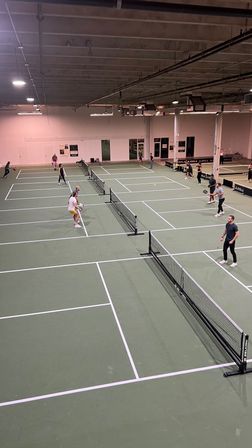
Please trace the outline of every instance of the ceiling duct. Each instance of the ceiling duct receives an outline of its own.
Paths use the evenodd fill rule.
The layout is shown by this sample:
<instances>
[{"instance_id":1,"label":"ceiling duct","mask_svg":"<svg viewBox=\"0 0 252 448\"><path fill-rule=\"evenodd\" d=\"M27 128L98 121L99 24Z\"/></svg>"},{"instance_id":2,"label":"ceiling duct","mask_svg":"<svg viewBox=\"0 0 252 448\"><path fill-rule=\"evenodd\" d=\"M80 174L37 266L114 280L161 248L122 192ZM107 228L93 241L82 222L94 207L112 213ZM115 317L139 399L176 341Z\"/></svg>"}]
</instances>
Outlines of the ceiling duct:
<instances>
[{"instance_id":1,"label":"ceiling duct","mask_svg":"<svg viewBox=\"0 0 252 448\"><path fill-rule=\"evenodd\" d=\"M144 117L145 116L154 116L156 113L156 106L153 104L145 104L143 112Z\"/></svg>"},{"instance_id":2,"label":"ceiling duct","mask_svg":"<svg viewBox=\"0 0 252 448\"><path fill-rule=\"evenodd\" d=\"M252 93L248 94L247 93L244 97L244 100L245 104L252 104Z\"/></svg>"},{"instance_id":3,"label":"ceiling duct","mask_svg":"<svg viewBox=\"0 0 252 448\"><path fill-rule=\"evenodd\" d=\"M206 105L202 97L201 96L197 96L189 95L187 99L187 111L190 112L204 112L206 109Z\"/></svg>"}]
</instances>

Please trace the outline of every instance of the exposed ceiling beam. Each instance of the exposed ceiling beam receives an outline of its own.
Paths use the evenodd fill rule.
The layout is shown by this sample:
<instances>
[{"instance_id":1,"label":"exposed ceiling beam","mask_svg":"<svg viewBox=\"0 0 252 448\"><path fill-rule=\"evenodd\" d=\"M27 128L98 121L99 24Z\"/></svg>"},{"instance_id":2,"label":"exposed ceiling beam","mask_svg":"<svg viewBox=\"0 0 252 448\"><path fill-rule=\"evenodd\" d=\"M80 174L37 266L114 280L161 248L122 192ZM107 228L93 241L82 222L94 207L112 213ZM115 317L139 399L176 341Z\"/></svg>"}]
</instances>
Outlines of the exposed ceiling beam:
<instances>
[{"instance_id":1,"label":"exposed ceiling beam","mask_svg":"<svg viewBox=\"0 0 252 448\"><path fill-rule=\"evenodd\" d=\"M150 1L147 2L142 0L41 0L42 3L66 4L70 5L91 6L118 8L119 4L121 9L131 9L149 11L153 11L188 14L234 17L241 17L252 18L252 9L212 6L208 6L193 4L169 3ZM25 0L36 4L37 0Z\"/></svg>"}]
</instances>

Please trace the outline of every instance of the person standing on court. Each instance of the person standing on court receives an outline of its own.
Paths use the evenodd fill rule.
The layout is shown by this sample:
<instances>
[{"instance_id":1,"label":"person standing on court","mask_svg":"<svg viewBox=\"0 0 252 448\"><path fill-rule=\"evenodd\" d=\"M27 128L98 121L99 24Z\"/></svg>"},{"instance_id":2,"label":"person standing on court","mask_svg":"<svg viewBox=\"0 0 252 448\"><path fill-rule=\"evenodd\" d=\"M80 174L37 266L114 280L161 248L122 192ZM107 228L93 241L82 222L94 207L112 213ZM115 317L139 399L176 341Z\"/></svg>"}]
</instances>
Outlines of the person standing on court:
<instances>
[{"instance_id":1,"label":"person standing on court","mask_svg":"<svg viewBox=\"0 0 252 448\"><path fill-rule=\"evenodd\" d=\"M220 164L224 164L224 154L222 150L220 153Z\"/></svg>"},{"instance_id":2,"label":"person standing on court","mask_svg":"<svg viewBox=\"0 0 252 448\"><path fill-rule=\"evenodd\" d=\"M58 159L56 154L54 153L52 157L52 165L55 171L56 171L57 165L57 161Z\"/></svg>"},{"instance_id":3,"label":"person standing on court","mask_svg":"<svg viewBox=\"0 0 252 448\"><path fill-rule=\"evenodd\" d=\"M209 192L209 202L207 203L211 204L209 203L213 203L215 202L214 195L215 190L216 186L216 181L213 174L211 174L209 180L209 186L208 184Z\"/></svg>"},{"instance_id":4,"label":"person standing on court","mask_svg":"<svg viewBox=\"0 0 252 448\"><path fill-rule=\"evenodd\" d=\"M139 160L141 164L143 161L143 154L142 149L139 149L138 154Z\"/></svg>"},{"instance_id":5,"label":"person standing on court","mask_svg":"<svg viewBox=\"0 0 252 448\"><path fill-rule=\"evenodd\" d=\"M199 162L197 166L197 176L198 184L201 184L202 170L202 164Z\"/></svg>"},{"instance_id":6,"label":"person standing on court","mask_svg":"<svg viewBox=\"0 0 252 448\"><path fill-rule=\"evenodd\" d=\"M230 267L234 267L237 266L237 257L235 251L235 244L236 240L239 236L238 226L236 225L234 221L235 219L234 215L229 215L227 220L227 224L226 225L225 230L221 238L221 242L222 241L224 240L223 249L223 260L220 261L220 264L227 264L227 252L229 247L231 252L231 253L233 257L233 262Z\"/></svg>"},{"instance_id":7,"label":"person standing on court","mask_svg":"<svg viewBox=\"0 0 252 448\"><path fill-rule=\"evenodd\" d=\"M223 208L222 206L225 200L224 194L224 190L221 184L222 183L217 183L217 185L216 189L214 193L214 196L218 196L218 210L216 215L214 216L217 217L218 217L224 214Z\"/></svg>"},{"instance_id":8,"label":"person standing on court","mask_svg":"<svg viewBox=\"0 0 252 448\"><path fill-rule=\"evenodd\" d=\"M59 164L59 175L58 184L60 184L61 179L63 180L65 184L67 183L65 177L65 172L64 168L62 164Z\"/></svg>"},{"instance_id":9,"label":"person standing on court","mask_svg":"<svg viewBox=\"0 0 252 448\"><path fill-rule=\"evenodd\" d=\"M75 190L70 197L68 201L68 210L72 217L73 217L74 223L75 228L81 228L81 226L79 223L80 214L79 216L78 204L76 198L77 194Z\"/></svg>"},{"instance_id":10,"label":"person standing on court","mask_svg":"<svg viewBox=\"0 0 252 448\"><path fill-rule=\"evenodd\" d=\"M151 152L150 154L150 169L154 168L153 167L153 156Z\"/></svg>"}]
</instances>

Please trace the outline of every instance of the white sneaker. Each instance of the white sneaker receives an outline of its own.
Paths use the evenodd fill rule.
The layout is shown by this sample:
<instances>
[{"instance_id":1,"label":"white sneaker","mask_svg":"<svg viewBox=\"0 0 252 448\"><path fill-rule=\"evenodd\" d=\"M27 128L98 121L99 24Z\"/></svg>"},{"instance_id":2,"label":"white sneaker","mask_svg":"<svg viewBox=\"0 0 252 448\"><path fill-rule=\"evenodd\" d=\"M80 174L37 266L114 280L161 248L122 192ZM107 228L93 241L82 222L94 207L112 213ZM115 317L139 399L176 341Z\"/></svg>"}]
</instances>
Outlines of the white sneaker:
<instances>
[{"instance_id":1,"label":"white sneaker","mask_svg":"<svg viewBox=\"0 0 252 448\"><path fill-rule=\"evenodd\" d=\"M227 264L227 260L226 260L222 259L224 260L219 261L219 264L224 265L222 264Z\"/></svg>"},{"instance_id":2,"label":"white sneaker","mask_svg":"<svg viewBox=\"0 0 252 448\"><path fill-rule=\"evenodd\" d=\"M237 262L233 262L230 266L231 268L232 266L232 268L237 266Z\"/></svg>"},{"instance_id":3,"label":"white sneaker","mask_svg":"<svg viewBox=\"0 0 252 448\"><path fill-rule=\"evenodd\" d=\"M220 217L221 215L222 214L218 213L214 216L216 217Z\"/></svg>"},{"instance_id":4,"label":"white sneaker","mask_svg":"<svg viewBox=\"0 0 252 448\"><path fill-rule=\"evenodd\" d=\"M77 224L76 223L74 227L77 228L81 228L81 225Z\"/></svg>"},{"instance_id":5,"label":"white sneaker","mask_svg":"<svg viewBox=\"0 0 252 448\"><path fill-rule=\"evenodd\" d=\"M226 212L223 211L219 213L221 214L219 215L222 215Z\"/></svg>"}]
</instances>

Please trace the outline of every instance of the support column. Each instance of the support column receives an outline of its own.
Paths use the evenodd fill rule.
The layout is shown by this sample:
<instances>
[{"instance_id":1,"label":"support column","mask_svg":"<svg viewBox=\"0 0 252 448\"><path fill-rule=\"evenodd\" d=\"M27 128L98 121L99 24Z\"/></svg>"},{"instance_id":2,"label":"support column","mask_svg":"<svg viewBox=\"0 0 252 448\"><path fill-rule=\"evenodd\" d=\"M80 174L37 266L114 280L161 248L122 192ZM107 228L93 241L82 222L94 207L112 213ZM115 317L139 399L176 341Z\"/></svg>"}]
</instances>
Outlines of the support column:
<instances>
[{"instance_id":1,"label":"support column","mask_svg":"<svg viewBox=\"0 0 252 448\"><path fill-rule=\"evenodd\" d=\"M217 182L219 181L219 175L220 155L221 147L222 131L222 127L223 115L221 112L216 114L215 127L214 145L213 164L213 175Z\"/></svg>"},{"instance_id":2,"label":"support column","mask_svg":"<svg viewBox=\"0 0 252 448\"><path fill-rule=\"evenodd\" d=\"M150 124L150 117L144 117L145 123L145 157L148 161L150 158Z\"/></svg>"},{"instance_id":3,"label":"support column","mask_svg":"<svg viewBox=\"0 0 252 448\"><path fill-rule=\"evenodd\" d=\"M252 115L250 118L250 132L249 134L248 149L247 157L251 162L252 158Z\"/></svg>"},{"instance_id":4,"label":"support column","mask_svg":"<svg viewBox=\"0 0 252 448\"><path fill-rule=\"evenodd\" d=\"M173 165L174 169L175 169L178 159L178 148L179 138L180 126L179 120L180 116L179 109L175 109L174 124L174 141L173 160Z\"/></svg>"}]
</instances>

